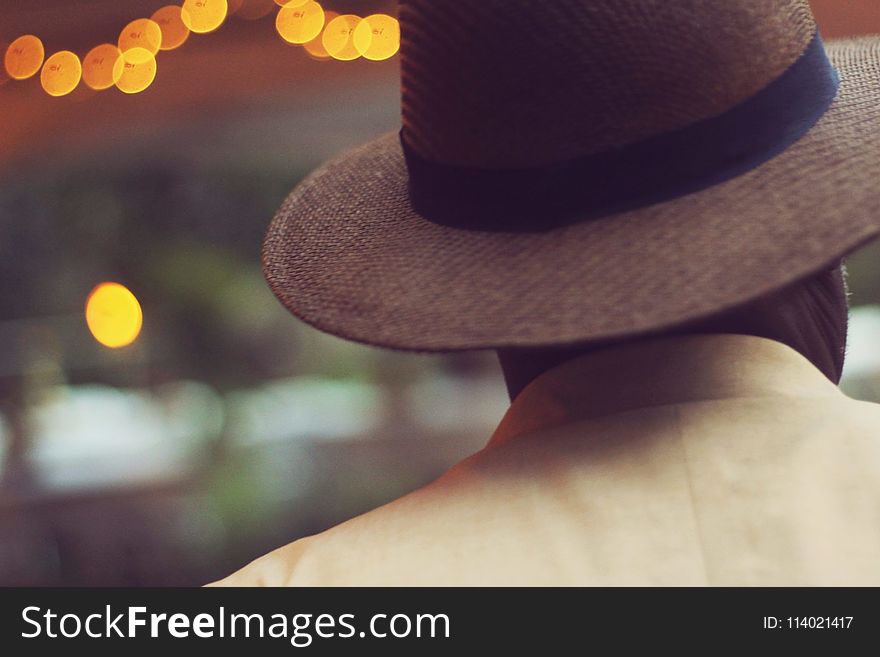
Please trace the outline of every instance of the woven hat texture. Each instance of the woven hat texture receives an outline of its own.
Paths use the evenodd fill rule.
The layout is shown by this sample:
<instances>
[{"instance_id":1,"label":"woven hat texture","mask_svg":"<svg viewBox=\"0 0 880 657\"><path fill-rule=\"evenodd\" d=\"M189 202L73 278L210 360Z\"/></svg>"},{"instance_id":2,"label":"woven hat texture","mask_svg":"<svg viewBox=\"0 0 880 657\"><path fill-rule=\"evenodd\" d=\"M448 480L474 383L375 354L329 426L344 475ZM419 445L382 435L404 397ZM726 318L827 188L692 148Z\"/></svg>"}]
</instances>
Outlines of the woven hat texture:
<instances>
[{"instance_id":1,"label":"woven hat texture","mask_svg":"<svg viewBox=\"0 0 880 657\"><path fill-rule=\"evenodd\" d=\"M447 350L584 343L659 330L738 306L828 266L880 233L880 38L825 43L842 83L832 106L806 134L781 154L736 178L669 201L534 233L470 230L439 225L418 214L410 201L408 169L397 133L381 136L319 168L294 190L271 223L263 248L264 272L273 291L291 312L319 329L357 341L401 349ZM726 112L771 84L801 56L817 31L806 0L565 0L543 3L521 0L401 1L402 120L408 145L423 158L439 163L480 168L535 167L603 151L672 131Z\"/></svg>"}]
</instances>

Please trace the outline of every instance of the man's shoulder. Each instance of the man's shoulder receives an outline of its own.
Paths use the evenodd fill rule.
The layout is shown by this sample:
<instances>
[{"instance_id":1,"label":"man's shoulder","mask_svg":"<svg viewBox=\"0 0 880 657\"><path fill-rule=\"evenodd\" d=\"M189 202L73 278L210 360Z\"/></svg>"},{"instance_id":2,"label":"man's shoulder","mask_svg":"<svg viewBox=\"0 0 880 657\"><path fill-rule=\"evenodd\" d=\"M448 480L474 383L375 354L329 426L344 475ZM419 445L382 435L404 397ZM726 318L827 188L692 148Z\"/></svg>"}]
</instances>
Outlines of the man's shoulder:
<instances>
[{"instance_id":1,"label":"man's shoulder","mask_svg":"<svg viewBox=\"0 0 880 657\"><path fill-rule=\"evenodd\" d=\"M864 401L844 396L840 403L853 409L856 414L856 419L862 419L875 418L880 416L880 403L876 403L871 401Z\"/></svg>"},{"instance_id":2,"label":"man's shoulder","mask_svg":"<svg viewBox=\"0 0 880 657\"><path fill-rule=\"evenodd\" d=\"M490 581L492 577L525 577L530 571L550 582L555 570L534 565L541 553L534 550L533 511L553 511L557 519L569 518L558 507L562 498L579 519L590 513L604 521L593 525L541 522L542 531L577 545L599 545L608 538L599 528L639 531L636 515L611 513L620 505L596 507L593 500L635 499L641 490L646 505L661 505L664 517L681 507L664 482L675 480L677 458L684 440L690 469L698 471L700 482L710 473L722 473L705 496L709 507L719 480L747 482L742 488L758 495L762 484L776 496L799 497L801 484L821 480L823 488L839 493L880 491L880 405L835 394L811 398L739 399L642 410L551 429L479 451L428 486L314 536L303 538L267 554L217 584L222 586L303 585L429 583L455 576L462 581ZM653 435L643 440L632 440L631 430ZM587 491L580 507L575 503L579 491ZM727 514L736 496L726 495ZM757 514L755 505L743 505L750 515ZM578 445L577 449L558 449L567 445Z\"/></svg>"},{"instance_id":3,"label":"man's shoulder","mask_svg":"<svg viewBox=\"0 0 880 657\"><path fill-rule=\"evenodd\" d=\"M306 551L310 538L305 538L293 542L276 549L258 558L226 577L206 585L208 587L259 587L286 586L291 584L291 578L300 559Z\"/></svg>"},{"instance_id":4,"label":"man's shoulder","mask_svg":"<svg viewBox=\"0 0 880 657\"><path fill-rule=\"evenodd\" d=\"M208 586L319 586L348 584L365 585L387 585L385 567L389 558L393 560L395 553L401 558L417 554L409 543L426 539L443 519L435 483L352 518L315 535L302 538L274 550L253 561L231 575ZM433 516L427 513L431 506L436 507ZM401 569L405 569L407 563L398 563Z\"/></svg>"},{"instance_id":5,"label":"man's shoulder","mask_svg":"<svg viewBox=\"0 0 880 657\"><path fill-rule=\"evenodd\" d=\"M733 422L739 419L749 421L753 418L770 421L774 418L781 422L787 422L795 418L802 418L807 423L822 420L821 425L826 426L833 425L842 428L861 428L872 429L880 438L880 404L856 399L840 393L839 394L750 397L734 397L693 402L675 405L680 409L692 410L696 416L704 409L708 412L716 411L727 416Z\"/></svg>"},{"instance_id":6,"label":"man's shoulder","mask_svg":"<svg viewBox=\"0 0 880 657\"><path fill-rule=\"evenodd\" d=\"M842 412L838 415L840 424L853 434L863 436L866 440L880 444L880 404L845 397L840 406Z\"/></svg>"},{"instance_id":7,"label":"man's shoulder","mask_svg":"<svg viewBox=\"0 0 880 657\"><path fill-rule=\"evenodd\" d=\"M868 437L880 439L880 404L856 399L841 394L832 396L802 397L796 400L797 408L794 412L800 412L808 419L817 418L823 418L823 426L834 427L839 427L841 431L853 431L862 433Z\"/></svg>"}]
</instances>

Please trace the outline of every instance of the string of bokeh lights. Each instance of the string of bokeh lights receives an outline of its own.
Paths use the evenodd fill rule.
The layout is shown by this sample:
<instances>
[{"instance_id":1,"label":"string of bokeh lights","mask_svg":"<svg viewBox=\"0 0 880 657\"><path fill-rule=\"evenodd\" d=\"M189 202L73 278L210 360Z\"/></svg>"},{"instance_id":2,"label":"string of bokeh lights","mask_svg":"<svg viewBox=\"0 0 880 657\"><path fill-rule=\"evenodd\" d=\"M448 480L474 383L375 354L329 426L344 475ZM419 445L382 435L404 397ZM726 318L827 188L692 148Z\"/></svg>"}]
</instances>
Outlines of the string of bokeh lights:
<instances>
[{"instance_id":1,"label":"string of bokeh lights","mask_svg":"<svg viewBox=\"0 0 880 657\"><path fill-rule=\"evenodd\" d=\"M134 19L122 29L116 44L106 43L95 46L82 58L68 49L46 56L42 41L34 34L22 35L11 42L4 54L4 70L12 80L23 81L39 75L42 88L51 97L70 95L81 83L98 92L114 87L128 95L145 91L156 79L159 52L177 50L185 44L191 34L207 34L218 30L229 16L235 15L248 20L263 18L276 9L275 24L276 32L287 43L301 46L314 59L348 61L360 58L378 62L392 57L399 51L400 35L398 20L386 14L375 14L364 17L325 10L317 0L185 0L181 3L164 6L147 18Z\"/></svg>"},{"instance_id":2,"label":"string of bokeh lights","mask_svg":"<svg viewBox=\"0 0 880 657\"><path fill-rule=\"evenodd\" d=\"M386 14L375 14L364 17L327 11L316 0L186 0L180 4L163 6L149 17L133 20L121 30L117 43L106 43L95 46L81 59L73 51L63 50L46 57L42 41L31 33L14 39L5 51L3 68L10 79L22 81L34 78L38 72L42 88L49 96L58 97L69 95L82 83L97 92L114 87L127 94L137 94L149 88L156 78L159 52L179 49L192 34L208 34L220 28L229 16L236 15L247 20L263 18L276 9L275 26L278 35L288 43L300 46L314 59L347 61L362 58L378 62L392 57L399 51L400 37L398 20ZM116 282L104 282L95 287L87 297L85 311L86 324L95 340L105 347L115 349L131 345L141 333L143 315L140 303L128 288Z\"/></svg>"}]
</instances>

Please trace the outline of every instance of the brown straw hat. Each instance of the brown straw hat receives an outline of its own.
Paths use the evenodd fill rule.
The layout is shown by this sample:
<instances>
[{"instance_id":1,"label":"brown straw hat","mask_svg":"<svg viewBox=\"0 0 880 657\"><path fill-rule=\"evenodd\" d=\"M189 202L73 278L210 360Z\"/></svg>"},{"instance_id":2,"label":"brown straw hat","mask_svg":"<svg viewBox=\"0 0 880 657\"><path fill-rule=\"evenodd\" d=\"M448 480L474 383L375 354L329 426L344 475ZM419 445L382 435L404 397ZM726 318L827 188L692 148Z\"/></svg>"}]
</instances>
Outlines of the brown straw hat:
<instances>
[{"instance_id":1,"label":"brown straw hat","mask_svg":"<svg viewBox=\"0 0 880 657\"><path fill-rule=\"evenodd\" d=\"M402 349L447 350L581 343L655 331L730 309L827 267L880 232L880 39L822 43L806 0L458 0L400 0L403 131L381 137L323 166L297 187L274 218L264 244L264 270L272 290L292 313L319 329L357 341Z\"/></svg>"}]
</instances>

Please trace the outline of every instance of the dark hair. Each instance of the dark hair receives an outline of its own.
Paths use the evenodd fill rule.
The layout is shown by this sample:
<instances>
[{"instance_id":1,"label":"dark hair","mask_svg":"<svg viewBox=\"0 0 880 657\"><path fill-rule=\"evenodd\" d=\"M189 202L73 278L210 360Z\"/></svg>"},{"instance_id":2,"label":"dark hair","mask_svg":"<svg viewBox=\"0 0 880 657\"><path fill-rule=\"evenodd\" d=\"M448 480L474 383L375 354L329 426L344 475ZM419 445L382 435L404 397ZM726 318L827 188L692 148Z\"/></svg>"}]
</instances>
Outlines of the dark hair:
<instances>
[{"instance_id":1,"label":"dark hair","mask_svg":"<svg viewBox=\"0 0 880 657\"><path fill-rule=\"evenodd\" d=\"M741 334L767 338L788 345L808 359L834 383L839 383L843 369L848 325L848 295L843 264L838 262L834 267L803 279L781 290L715 316L655 333L650 336L699 334ZM572 358L616 344L644 339L648 335L630 337L625 340L563 347L512 348L498 349L498 355L512 400L532 380L543 372Z\"/></svg>"},{"instance_id":2,"label":"dark hair","mask_svg":"<svg viewBox=\"0 0 880 657\"><path fill-rule=\"evenodd\" d=\"M848 317L848 295L844 265L840 263L832 268L801 280L779 291L721 315L689 325L670 333L736 333L768 338L788 345L806 357L835 384L840 381L845 357Z\"/></svg>"}]
</instances>

